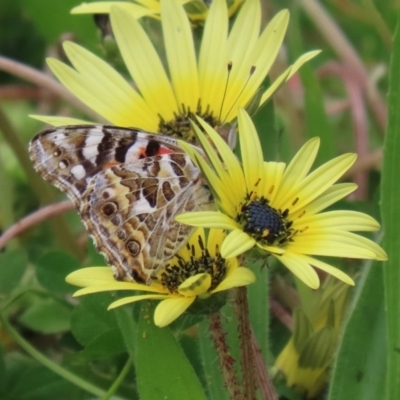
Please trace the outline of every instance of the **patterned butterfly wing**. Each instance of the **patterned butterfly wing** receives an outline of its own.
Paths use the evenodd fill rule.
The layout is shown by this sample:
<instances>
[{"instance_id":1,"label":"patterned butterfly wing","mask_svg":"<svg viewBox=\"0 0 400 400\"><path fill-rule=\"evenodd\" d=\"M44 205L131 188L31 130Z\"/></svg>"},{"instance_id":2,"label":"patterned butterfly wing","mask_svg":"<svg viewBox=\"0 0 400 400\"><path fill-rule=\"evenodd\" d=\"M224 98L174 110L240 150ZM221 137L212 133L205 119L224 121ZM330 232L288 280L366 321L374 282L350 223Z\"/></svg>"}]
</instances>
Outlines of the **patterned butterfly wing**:
<instances>
[{"instance_id":1,"label":"patterned butterfly wing","mask_svg":"<svg viewBox=\"0 0 400 400\"><path fill-rule=\"evenodd\" d=\"M75 205L96 247L113 268L117 279L130 280L149 283L155 274L181 247L192 230L189 226L180 224L174 220L175 216L183 212L198 210L207 205L210 199L210 192L204 184L199 170L179 147L174 139L132 129L101 126L68 126L49 130L39 134L32 140L29 150L36 171L45 179L66 193Z\"/></svg>"}]
</instances>

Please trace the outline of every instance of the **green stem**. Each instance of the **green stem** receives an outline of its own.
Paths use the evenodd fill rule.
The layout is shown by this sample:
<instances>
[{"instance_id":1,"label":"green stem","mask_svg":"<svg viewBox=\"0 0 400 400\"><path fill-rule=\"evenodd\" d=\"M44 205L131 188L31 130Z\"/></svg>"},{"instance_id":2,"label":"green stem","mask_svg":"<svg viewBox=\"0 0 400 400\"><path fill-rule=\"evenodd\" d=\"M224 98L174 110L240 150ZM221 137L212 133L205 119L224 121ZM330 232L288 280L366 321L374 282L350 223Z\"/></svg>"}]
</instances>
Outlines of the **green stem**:
<instances>
[{"instance_id":1,"label":"green stem","mask_svg":"<svg viewBox=\"0 0 400 400\"><path fill-rule=\"evenodd\" d=\"M0 320L3 325L18 344L33 358L38 362L66 380L70 382L76 386L98 397L102 397L106 395L106 392L100 388L84 380L78 376L62 367L48 358L38 351L23 338L9 323L6 317L2 314L0 314ZM115 399L123 400L122 398L115 397Z\"/></svg>"},{"instance_id":2,"label":"green stem","mask_svg":"<svg viewBox=\"0 0 400 400\"><path fill-rule=\"evenodd\" d=\"M116 392L131 368L132 364L132 357L129 357L127 361L122 369L120 373L108 390L102 398L101 400L109 400L115 393Z\"/></svg>"}]
</instances>

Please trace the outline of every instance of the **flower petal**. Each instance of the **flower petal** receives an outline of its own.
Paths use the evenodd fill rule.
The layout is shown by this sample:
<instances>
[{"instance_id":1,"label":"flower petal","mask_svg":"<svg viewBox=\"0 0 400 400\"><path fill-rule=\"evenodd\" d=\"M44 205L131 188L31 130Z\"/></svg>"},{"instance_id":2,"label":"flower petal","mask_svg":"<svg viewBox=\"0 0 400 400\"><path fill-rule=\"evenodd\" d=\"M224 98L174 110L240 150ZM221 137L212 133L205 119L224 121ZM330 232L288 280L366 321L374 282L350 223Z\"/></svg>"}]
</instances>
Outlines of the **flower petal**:
<instances>
[{"instance_id":1,"label":"flower petal","mask_svg":"<svg viewBox=\"0 0 400 400\"><path fill-rule=\"evenodd\" d=\"M346 231L321 229L320 231L315 230L310 234L306 231L295 236L294 241L289 244L288 249L289 251L303 254L338 257L359 258L382 260L386 260L387 256L384 250L374 242L362 236Z\"/></svg>"},{"instance_id":2,"label":"flower petal","mask_svg":"<svg viewBox=\"0 0 400 400\"><path fill-rule=\"evenodd\" d=\"M255 191L257 192L260 181L264 168L264 163L262 149L256 129L250 117L243 109L239 109L238 114L238 122L240 138L242 161L244 174L248 193Z\"/></svg>"},{"instance_id":3,"label":"flower petal","mask_svg":"<svg viewBox=\"0 0 400 400\"><path fill-rule=\"evenodd\" d=\"M210 287L212 282L210 274L206 273L201 273L190 277L186 279L183 283L179 285L178 290L179 294L183 295L185 297L189 297L202 295L206 293Z\"/></svg>"},{"instance_id":4,"label":"flower petal","mask_svg":"<svg viewBox=\"0 0 400 400\"><path fill-rule=\"evenodd\" d=\"M228 258L235 257L239 255L244 253L252 248L256 243L255 239L254 239L246 233L239 229L236 229L228 234L221 247L221 256L224 258Z\"/></svg>"},{"instance_id":5,"label":"flower petal","mask_svg":"<svg viewBox=\"0 0 400 400\"><path fill-rule=\"evenodd\" d=\"M227 48L226 44L227 40L229 19L226 1L222 0L214 0L211 4L205 24L201 45L198 65L199 63L200 96L202 104L209 105L211 110L218 110L223 103L225 88L228 78L227 57L226 52Z\"/></svg>"},{"instance_id":6,"label":"flower petal","mask_svg":"<svg viewBox=\"0 0 400 400\"><path fill-rule=\"evenodd\" d=\"M289 208L292 214L293 213L310 203L323 193L339 179L343 174L356 160L356 154L345 154L329 161L312 172L299 183L288 186L286 182L285 183L286 194L280 204L280 208L283 209Z\"/></svg>"},{"instance_id":7,"label":"flower petal","mask_svg":"<svg viewBox=\"0 0 400 400\"><path fill-rule=\"evenodd\" d=\"M270 21L260 36L248 55L250 66L255 69L247 83L240 97L240 101L238 106L245 106L250 100L254 93L258 90L269 71L277 56L282 44L284 36L286 32L289 21L289 14L288 10L282 10Z\"/></svg>"},{"instance_id":8,"label":"flower petal","mask_svg":"<svg viewBox=\"0 0 400 400\"><path fill-rule=\"evenodd\" d=\"M178 105L183 105L191 110L196 110L197 104L199 98L198 75L195 52L191 28L188 18L181 4L178 0L160 0L161 6L161 13L163 33L169 69Z\"/></svg>"},{"instance_id":9,"label":"flower petal","mask_svg":"<svg viewBox=\"0 0 400 400\"><path fill-rule=\"evenodd\" d=\"M298 219L294 219L293 228L301 230L307 227L309 234L315 229L319 230L322 229L334 229L350 231L376 231L380 229L380 225L375 219L364 213L354 211L342 210L334 210L336 211L331 211L314 215L305 216Z\"/></svg>"},{"instance_id":10,"label":"flower petal","mask_svg":"<svg viewBox=\"0 0 400 400\"><path fill-rule=\"evenodd\" d=\"M280 187L282 190L276 196L275 203L277 208L285 209L282 204L284 200L288 196L287 191L295 186L297 187L300 181L306 177L310 170L315 160L320 144L320 139L315 137L306 142L300 149L289 164L284 173Z\"/></svg>"},{"instance_id":11,"label":"flower petal","mask_svg":"<svg viewBox=\"0 0 400 400\"><path fill-rule=\"evenodd\" d=\"M110 310L124 305L143 300L161 300L168 299L170 295L135 295L137 296L133 296L125 297L123 298L113 302L109 305L108 310Z\"/></svg>"},{"instance_id":12,"label":"flower petal","mask_svg":"<svg viewBox=\"0 0 400 400\"><path fill-rule=\"evenodd\" d=\"M286 164L282 162L264 162L262 178L258 186L258 190L261 196L263 196L267 199L273 204L275 200L276 195L279 191L279 189L283 176L285 170Z\"/></svg>"},{"instance_id":13,"label":"flower petal","mask_svg":"<svg viewBox=\"0 0 400 400\"><path fill-rule=\"evenodd\" d=\"M156 131L160 114L165 120L170 120L174 118L174 113L178 108L173 90L158 54L145 31L132 14L128 11L119 7L112 7L110 16L113 29L118 45L120 51L126 65L133 79L145 101L152 110L152 117L155 122L152 131Z\"/></svg>"},{"instance_id":14,"label":"flower petal","mask_svg":"<svg viewBox=\"0 0 400 400\"><path fill-rule=\"evenodd\" d=\"M176 297L174 298L169 298L162 301L158 304L155 310L154 317L154 321L156 326L162 327L166 326L172 322L185 312L188 307L195 301L196 297Z\"/></svg>"},{"instance_id":15,"label":"flower petal","mask_svg":"<svg viewBox=\"0 0 400 400\"><path fill-rule=\"evenodd\" d=\"M358 186L353 183L340 183L332 186L311 203L307 205L304 209L300 209L296 212L300 215L305 209L307 214L312 215L317 213L323 210L329 206L340 200L356 190Z\"/></svg>"},{"instance_id":16,"label":"flower petal","mask_svg":"<svg viewBox=\"0 0 400 400\"><path fill-rule=\"evenodd\" d=\"M240 267L236 269L217 286L215 290L211 292L214 293L230 289L235 287L239 287L248 285L255 282L256 278L254 274L251 270L246 267Z\"/></svg>"},{"instance_id":17,"label":"flower petal","mask_svg":"<svg viewBox=\"0 0 400 400\"><path fill-rule=\"evenodd\" d=\"M355 284L352 278L346 274L339 269L332 266L315 258L304 255L298 255L296 256L308 263L315 268L322 270L340 280L352 286L356 285Z\"/></svg>"},{"instance_id":18,"label":"flower petal","mask_svg":"<svg viewBox=\"0 0 400 400\"><path fill-rule=\"evenodd\" d=\"M176 221L192 226L211 228L227 229L228 230L237 229L238 225L235 221L226 215L219 212L207 211L201 211L197 212L193 212L181 214L174 218Z\"/></svg>"},{"instance_id":19,"label":"flower petal","mask_svg":"<svg viewBox=\"0 0 400 400\"><path fill-rule=\"evenodd\" d=\"M111 268L109 267L89 267L85 268L79 269L69 274L65 279L67 283L77 286L83 287L100 284L104 284L116 282Z\"/></svg>"},{"instance_id":20,"label":"flower petal","mask_svg":"<svg viewBox=\"0 0 400 400\"><path fill-rule=\"evenodd\" d=\"M290 252L286 252L282 255L278 256L274 255L276 259L280 261L294 274L302 281L308 286L313 289L318 289L320 284L319 278L315 270L306 262L297 255Z\"/></svg>"},{"instance_id":21,"label":"flower petal","mask_svg":"<svg viewBox=\"0 0 400 400\"><path fill-rule=\"evenodd\" d=\"M138 19L144 16L151 16L158 13L160 10L154 10L132 3L117 1L110 2L104 1L99 2L85 3L75 7L71 10L71 14L109 14L111 7L117 5L124 8L127 12L128 11L136 16L134 17Z\"/></svg>"},{"instance_id":22,"label":"flower petal","mask_svg":"<svg viewBox=\"0 0 400 400\"><path fill-rule=\"evenodd\" d=\"M273 82L263 94L261 98L259 106L265 103L280 87L284 83L290 79L298 70L302 65L308 61L313 58L321 52L319 49L315 51L311 51L306 53L302 55L289 67Z\"/></svg>"}]
</instances>

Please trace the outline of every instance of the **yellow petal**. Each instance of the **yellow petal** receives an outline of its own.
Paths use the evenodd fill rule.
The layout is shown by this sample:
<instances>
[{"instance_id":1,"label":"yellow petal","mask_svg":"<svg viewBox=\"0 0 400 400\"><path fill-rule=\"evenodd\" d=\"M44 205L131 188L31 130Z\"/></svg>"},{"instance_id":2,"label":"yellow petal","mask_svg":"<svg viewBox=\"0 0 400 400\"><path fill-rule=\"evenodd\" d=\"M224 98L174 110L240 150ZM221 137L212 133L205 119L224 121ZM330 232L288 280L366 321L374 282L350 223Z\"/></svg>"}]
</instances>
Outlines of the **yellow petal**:
<instances>
[{"instance_id":1,"label":"yellow petal","mask_svg":"<svg viewBox=\"0 0 400 400\"><path fill-rule=\"evenodd\" d=\"M299 219L294 219L293 228L302 230L301 229L306 226L308 230L308 234L311 234L314 229L337 229L349 231L375 231L380 229L379 223L373 218L366 214L360 212L344 210L334 210L336 211L331 211L308 216L307 215Z\"/></svg>"},{"instance_id":2,"label":"yellow petal","mask_svg":"<svg viewBox=\"0 0 400 400\"><path fill-rule=\"evenodd\" d=\"M159 293L166 293L166 290L160 286L151 286L138 283L130 282L119 282L114 280L114 283L111 282L106 284L97 284L86 287L77 291L72 295L75 297L90 294L102 292L114 291L123 290L141 291Z\"/></svg>"},{"instance_id":3,"label":"yellow petal","mask_svg":"<svg viewBox=\"0 0 400 400\"><path fill-rule=\"evenodd\" d=\"M315 258L306 256L307 255L298 255L296 256L308 263L312 266L319 269L324 271L349 285L354 286L355 284L352 278L346 274L339 269L332 266Z\"/></svg>"},{"instance_id":4,"label":"yellow petal","mask_svg":"<svg viewBox=\"0 0 400 400\"><path fill-rule=\"evenodd\" d=\"M320 138L315 137L305 143L296 154L286 169L284 173L280 187L280 192L276 196L274 204L277 208L285 209L283 203L289 196L295 196L292 192L293 188L298 186L300 181L306 177L310 170L313 164L319 148L320 142Z\"/></svg>"},{"instance_id":5,"label":"yellow petal","mask_svg":"<svg viewBox=\"0 0 400 400\"><path fill-rule=\"evenodd\" d=\"M112 283L116 282L111 268L109 267L90 267L77 270L69 274L65 279L67 283L77 286L84 287L93 285L102 284Z\"/></svg>"},{"instance_id":6,"label":"yellow petal","mask_svg":"<svg viewBox=\"0 0 400 400\"><path fill-rule=\"evenodd\" d=\"M102 2L84 3L80 5L75 7L71 10L71 14L109 14L111 7L117 5L134 14L137 19L138 19L144 16L151 16L157 14L157 10L153 10L133 3L116 1L110 2Z\"/></svg>"},{"instance_id":7,"label":"yellow petal","mask_svg":"<svg viewBox=\"0 0 400 400\"><path fill-rule=\"evenodd\" d=\"M224 258L228 258L235 257L239 255L244 253L249 250L255 245L256 241L246 233L239 229L236 229L229 233L223 243L221 247L221 256Z\"/></svg>"},{"instance_id":8,"label":"yellow petal","mask_svg":"<svg viewBox=\"0 0 400 400\"><path fill-rule=\"evenodd\" d=\"M200 124L214 143L215 147L223 162L222 167L225 168L229 176L229 180L225 185L232 185L233 201L243 201L246 195L246 183L244 177L242 168L235 155L220 135L201 118L197 118ZM207 151L207 154L210 158L211 151ZM214 149L213 152L216 154Z\"/></svg>"},{"instance_id":9,"label":"yellow petal","mask_svg":"<svg viewBox=\"0 0 400 400\"><path fill-rule=\"evenodd\" d=\"M285 170L286 164L282 162L264 162L263 167L263 171L262 178L258 186L257 192L262 195L267 199L274 205L276 195L279 191L283 175Z\"/></svg>"},{"instance_id":10,"label":"yellow petal","mask_svg":"<svg viewBox=\"0 0 400 400\"><path fill-rule=\"evenodd\" d=\"M126 297L123 298L113 302L109 305L108 310L110 310L124 305L143 300L161 300L168 299L170 295L157 295L153 294L155 295L141 295Z\"/></svg>"},{"instance_id":11,"label":"yellow petal","mask_svg":"<svg viewBox=\"0 0 400 400\"><path fill-rule=\"evenodd\" d=\"M215 228L209 230L208 238L207 243L207 248L211 256L214 257L216 256L216 248L220 249L223 241L225 239L226 235L223 229L215 229Z\"/></svg>"},{"instance_id":12,"label":"yellow petal","mask_svg":"<svg viewBox=\"0 0 400 400\"><path fill-rule=\"evenodd\" d=\"M323 193L339 179L343 174L355 161L357 156L354 154L345 154L329 161L312 172L299 183L289 187L285 185L287 191L280 205L281 209L289 208L292 213L312 202L315 199Z\"/></svg>"},{"instance_id":13,"label":"yellow petal","mask_svg":"<svg viewBox=\"0 0 400 400\"><path fill-rule=\"evenodd\" d=\"M297 211L298 214L301 214L305 209L307 214L313 215L323 210L329 206L340 200L356 190L358 186L353 183L341 183L333 185L329 188L322 194L310 204L309 204L304 208Z\"/></svg>"},{"instance_id":14,"label":"yellow petal","mask_svg":"<svg viewBox=\"0 0 400 400\"><path fill-rule=\"evenodd\" d=\"M166 326L172 322L186 311L186 310L194 301L197 297L176 297L174 298L169 298L162 301L158 304L155 310L154 317L154 321L157 326L162 327Z\"/></svg>"},{"instance_id":15,"label":"yellow petal","mask_svg":"<svg viewBox=\"0 0 400 400\"><path fill-rule=\"evenodd\" d=\"M176 221L192 226L196 226L200 227L225 229L230 230L238 228L238 224L232 219L226 215L219 212L207 211L201 211L197 212L193 212L181 214L174 218Z\"/></svg>"},{"instance_id":16,"label":"yellow petal","mask_svg":"<svg viewBox=\"0 0 400 400\"><path fill-rule=\"evenodd\" d=\"M277 56L282 44L287 28L289 21L289 14L288 10L282 10L272 19L262 33L248 55L250 66L254 66L255 70L252 74L240 98L239 106L245 106L250 100L254 93L258 90L269 71Z\"/></svg>"},{"instance_id":17,"label":"yellow petal","mask_svg":"<svg viewBox=\"0 0 400 400\"><path fill-rule=\"evenodd\" d=\"M283 255L278 256L274 255L281 262L294 274L302 281L308 286L313 289L318 289L320 284L319 277L315 271L310 265L295 254L286 251Z\"/></svg>"},{"instance_id":18,"label":"yellow petal","mask_svg":"<svg viewBox=\"0 0 400 400\"><path fill-rule=\"evenodd\" d=\"M245 286L255 282L256 278L253 272L249 269L245 267L240 267L236 269L217 286L215 290L212 291L212 293L220 292L221 291L230 289L236 287Z\"/></svg>"},{"instance_id":19,"label":"yellow petal","mask_svg":"<svg viewBox=\"0 0 400 400\"><path fill-rule=\"evenodd\" d=\"M238 121L243 169L248 193L257 192L264 167L264 161L260 141L255 127L249 115L243 109L239 109L238 114Z\"/></svg>"},{"instance_id":20,"label":"yellow petal","mask_svg":"<svg viewBox=\"0 0 400 400\"><path fill-rule=\"evenodd\" d=\"M219 110L223 103L223 99L228 77L227 58L226 52L227 48L226 44L227 40L229 20L227 6L225 0L214 0L211 4L205 24L204 28L199 57L199 64L200 96L202 103L209 105L211 110ZM220 120L222 115L216 115Z\"/></svg>"},{"instance_id":21,"label":"yellow petal","mask_svg":"<svg viewBox=\"0 0 400 400\"><path fill-rule=\"evenodd\" d=\"M190 277L180 284L178 288L178 292L182 295L186 297L198 296L206 293L210 287L212 282L211 277L208 273L201 273Z\"/></svg>"},{"instance_id":22,"label":"yellow petal","mask_svg":"<svg viewBox=\"0 0 400 400\"><path fill-rule=\"evenodd\" d=\"M275 80L263 94L260 102L260 106L266 102L272 95L274 93L278 90L280 86L291 78L298 70L302 65L308 61L313 58L321 52L319 49L315 51L311 51L306 53L302 55L289 67Z\"/></svg>"},{"instance_id":23,"label":"yellow petal","mask_svg":"<svg viewBox=\"0 0 400 400\"><path fill-rule=\"evenodd\" d=\"M122 8L116 7L112 7L111 14L111 21L113 29L121 54L128 69L141 94L151 110L155 121L153 131L157 131L157 125L160 115L166 120L170 120L174 118L174 113L178 108L175 97L166 72L158 55L150 39L140 24L131 13Z\"/></svg>"},{"instance_id":24,"label":"yellow petal","mask_svg":"<svg viewBox=\"0 0 400 400\"><path fill-rule=\"evenodd\" d=\"M198 76L196 58L191 28L188 18L181 4L178 0L160 0L161 6L161 15L164 40L169 69L178 105L182 104L194 111L196 108L199 97Z\"/></svg>"},{"instance_id":25,"label":"yellow petal","mask_svg":"<svg viewBox=\"0 0 400 400\"><path fill-rule=\"evenodd\" d=\"M118 117L117 121L113 121L114 125L131 126L140 126L142 129L151 130L154 117L149 106L143 99L121 75L117 71L104 61L92 53L77 44L70 42L64 42L63 47L69 59L79 74L86 87L91 90L93 95L97 96L97 104L107 104L110 111L114 112ZM88 104L89 106L97 111L94 105Z\"/></svg>"},{"instance_id":26,"label":"yellow petal","mask_svg":"<svg viewBox=\"0 0 400 400\"><path fill-rule=\"evenodd\" d=\"M386 260L387 256L384 250L374 242L364 237L351 232L334 230L321 229L320 231L314 230L309 235L307 231L295 236L294 241L288 245L288 249L293 252L304 254L325 256L342 257L367 259Z\"/></svg>"}]
</instances>

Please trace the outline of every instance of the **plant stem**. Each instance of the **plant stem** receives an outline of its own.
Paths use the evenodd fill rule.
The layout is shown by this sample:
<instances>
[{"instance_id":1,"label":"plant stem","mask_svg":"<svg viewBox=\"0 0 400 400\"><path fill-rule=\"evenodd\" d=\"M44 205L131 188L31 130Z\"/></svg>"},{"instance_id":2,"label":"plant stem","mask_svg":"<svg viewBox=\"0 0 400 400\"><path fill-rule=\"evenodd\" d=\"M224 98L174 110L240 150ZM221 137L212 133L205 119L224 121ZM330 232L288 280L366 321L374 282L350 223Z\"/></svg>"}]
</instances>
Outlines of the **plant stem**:
<instances>
[{"instance_id":1,"label":"plant stem","mask_svg":"<svg viewBox=\"0 0 400 400\"><path fill-rule=\"evenodd\" d=\"M54 216L62 213L66 211L73 210L74 208L73 204L68 200L63 202L52 204L42 208L27 216L8 228L0 237L0 250L12 239L23 232L25 230L38 223Z\"/></svg>"},{"instance_id":2,"label":"plant stem","mask_svg":"<svg viewBox=\"0 0 400 400\"><path fill-rule=\"evenodd\" d=\"M226 389L227 389L231 400L243 400L239 383L234 369L235 361L229 353L229 348L226 339L226 334L222 327L221 318L219 313L213 313L210 317L210 335L217 353Z\"/></svg>"},{"instance_id":3,"label":"plant stem","mask_svg":"<svg viewBox=\"0 0 400 400\"><path fill-rule=\"evenodd\" d=\"M38 351L21 336L9 323L6 317L2 314L0 314L0 321L17 343L34 359L55 373L76 386L95 396L100 397L104 396L106 392L100 388L85 380L57 364ZM116 399L122 400L121 397L113 397Z\"/></svg>"},{"instance_id":4,"label":"plant stem","mask_svg":"<svg viewBox=\"0 0 400 400\"><path fill-rule=\"evenodd\" d=\"M238 323L238 329L240 345L241 363L243 386L243 393L244 399L249 400L256 399L256 393L255 370L253 362L254 361L252 344L251 343L251 331L246 287L239 287L234 290L234 310Z\"/></svg>"},{"instance_id":5,"label":"plant stem","mask_svg":"<svg viewBox=\"0 0 400 400\"><path fill-rule=\"evenodd\" d=\"M127 375L132 366L132 357L129 357L127 361L122 369L120 373L108 390L105 394L101 399L102 400L109 400L115 393Z\"/></svg>"},{"instance_id":6,"label":"plant stem","mask_svg":"<svg viewBox=\"0 0 400 400\"><path fill-rule=\"evenodd\" d=\"M262 398L265 400L278 400L278 396L276 392L272 382L268 374L268 371L263 358L262 352L255 336L253 330L251 330L251 344L253 351L254 360L254 364L258 385L262 394Z\"/></svg>"}]
</instances>

